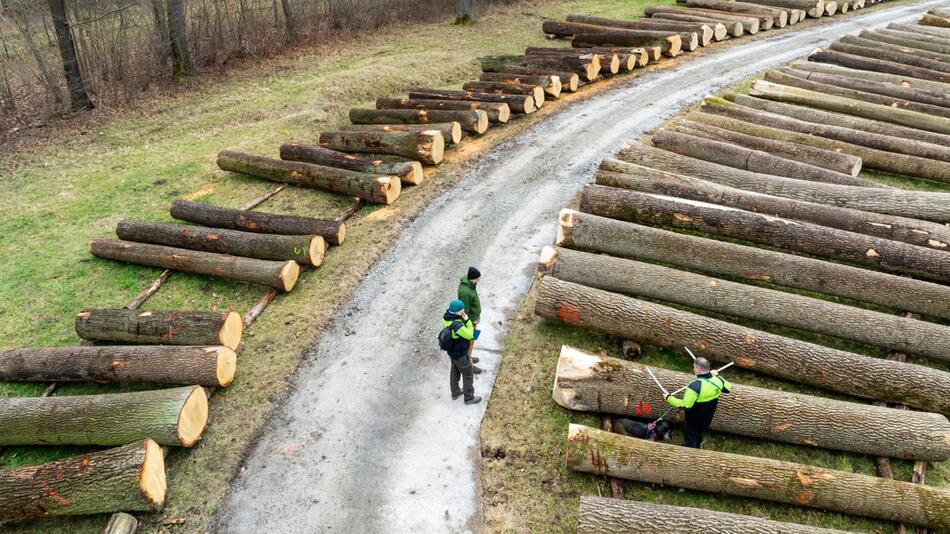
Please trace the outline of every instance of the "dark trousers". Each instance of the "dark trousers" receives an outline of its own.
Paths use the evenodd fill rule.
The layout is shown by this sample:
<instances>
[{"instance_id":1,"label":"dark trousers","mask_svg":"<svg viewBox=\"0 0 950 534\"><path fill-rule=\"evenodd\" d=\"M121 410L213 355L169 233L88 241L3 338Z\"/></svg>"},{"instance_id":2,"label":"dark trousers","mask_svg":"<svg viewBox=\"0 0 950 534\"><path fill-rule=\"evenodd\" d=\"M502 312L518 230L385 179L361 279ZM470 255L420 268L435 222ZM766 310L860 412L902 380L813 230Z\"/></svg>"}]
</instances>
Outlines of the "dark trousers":
<instances>
[{"instance_id":1,"label":"dark trousers","mask_svg":"<svg viewBox=\"0 0 950 534\"><path fill-rule=\"evenodd\" d=\"M461 393L464 394L465 401L474 398L473 378L473 371L471 362L466 353L458 357L451 357L450 384L450 388L452 396L457 396ZM460 392L459 383L460 377L462 380L462 387Z\"/></svg>"},{"instance_id":2,"label":"dark trousers","mask_svg":"<svg viewBox=\"0 0 950 534\"><path fill-rule=\"evenodd\" d=\"M684 428L684 446L699 449L703 441L703 437L704 431L690 428Z\"/></svg>"}]
</instances>

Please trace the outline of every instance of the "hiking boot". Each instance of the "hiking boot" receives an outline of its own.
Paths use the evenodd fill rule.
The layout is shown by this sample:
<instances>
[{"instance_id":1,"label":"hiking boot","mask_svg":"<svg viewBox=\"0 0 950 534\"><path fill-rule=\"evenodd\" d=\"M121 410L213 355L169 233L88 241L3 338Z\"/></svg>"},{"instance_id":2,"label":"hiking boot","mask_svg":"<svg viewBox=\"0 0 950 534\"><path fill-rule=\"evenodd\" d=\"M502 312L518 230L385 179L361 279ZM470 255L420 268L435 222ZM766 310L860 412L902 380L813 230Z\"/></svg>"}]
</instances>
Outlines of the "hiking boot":
<instances>
[{"instance_id":1,"label":"hiking boot","mask_svg":"<svg viewBox=\"0 0 950 534\"><path fill-rule=\"evenodd\" d=\"M464 400L464 404L468 405L475 404L479 403L482 400L480 396L474 396L473 398L467 399Z\"/></svg>"},{"instance_id":2,"label":"hiking boot","mask_svg":"<svg viewBox=\"0 0 950 534\"><path fill-rule=\"evenodd\" d=\"M462 396L462 393L460 392L458 393L452 393L451 396L452 400L455 400L461 396Z\"/></svg>"},{"instance_id":3,"label":"hiking boot","mask_svg":"<svg viewBox=\"0 0 950 534\"><path fill-rule=\"evenodd\" d=\"M483 371L484 370L476 366L473 366L473 371L472 369L473 374L481 374Z\"/></svg>"},{"instance_id":4,"label":"hiking boot","mask_svg":"<svg viewBox=\"0 0 950 534\"><path fill-rule=\"evenodd\" d=\"M475 363L479 363L480 359L477 357L472 357L471 360L473 364Z\"/></svg>"}]
</instances>

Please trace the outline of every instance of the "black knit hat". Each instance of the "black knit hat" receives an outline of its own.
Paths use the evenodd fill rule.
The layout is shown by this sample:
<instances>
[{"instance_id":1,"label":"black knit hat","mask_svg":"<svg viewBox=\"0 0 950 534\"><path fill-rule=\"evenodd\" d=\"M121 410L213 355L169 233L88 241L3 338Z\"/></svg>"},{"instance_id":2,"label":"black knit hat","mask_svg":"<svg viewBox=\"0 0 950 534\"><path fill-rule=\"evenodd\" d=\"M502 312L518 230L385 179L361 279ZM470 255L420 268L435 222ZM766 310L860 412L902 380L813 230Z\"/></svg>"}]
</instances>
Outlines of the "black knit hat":
<instances>
[{"instance_id":1,"label":"black knit hat","mask_svg":"<svg viewBox=\"0 0 950 534\"><path fill-rule=\"evenodd\" d=\"M467 275L468 280L473 280L477 279L481 277L481 273L480 272L477 268L473 267L469 267Z\"/></svg>"}]
</instances>

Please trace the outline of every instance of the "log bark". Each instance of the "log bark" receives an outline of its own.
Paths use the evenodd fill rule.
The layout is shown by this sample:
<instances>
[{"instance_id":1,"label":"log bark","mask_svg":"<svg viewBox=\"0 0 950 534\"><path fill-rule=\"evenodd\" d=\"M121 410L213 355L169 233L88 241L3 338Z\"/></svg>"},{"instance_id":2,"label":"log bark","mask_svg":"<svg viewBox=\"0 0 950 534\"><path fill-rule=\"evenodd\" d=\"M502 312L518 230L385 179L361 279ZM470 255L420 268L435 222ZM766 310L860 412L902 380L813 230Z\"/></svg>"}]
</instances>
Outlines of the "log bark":
<instances>
[{"instance_id":1,"label":"log bark","mask_svg":"<svg viewBox=\"0 0 950 534\"><path fill-rule=\"evenodd\" d=\"M562 280L638 298L646 298L746 319L754 320L926 356L939 360L950 360L950 328L939 324L911 319L787 292L715 278L649 263L551 247L547 247L542 251L539 270Z\"/></svg>"},{"instance_id":2,"label":"log bark","mask_svg":"<svg viewBox=\"0 0 950 534\"><path fill-rule=\"evenodd\" d=\"M588 184L583 190L581 200L581 211L607 217L655 226L687 229L735 239L739 239L853 264L873 267L889 272L915 276L943 283L950 282L950 255L946 252L799 221L794 221L716 205Z\"/></svg>"},{"instance_id":3,"label":"log bark","mask_svg":"<svg viewBox=\"0 0 950 534\"><path fill-rule=\"evenodd\" d=\"M761 29L769 29L767 28L760 28L760 19L756 17L748 17L720 11L680 7L674 6L649 5L644 8L645 15L653 17L658 14L668 14L692 16L700 16L719 21L725 24L729 22L734 23L738 23L742 26L744 33L755 34ZM771 22L771 18L767 19Z\"/></svg>"},{"instance_id":4,"label":"log bark","mask_svg":"<svg viewBox=\"0 0 950 534\"><path fill-rule=\"evenodd\" d=\"M445 144L450 145L458 144L464 136L461 125L457 122L449 122L447 123L415 124L366 124L346 125L340 127L341 131L362 132L409 132L418 134L427 131L435 130L441 133ZM397 110L400 111L409 111L407 110Z\"/></svg>"},{"instance_id":5,"label":"log bark","mask_svg":"<svg viewBox=\"0 0 950 534\"><path fill-rule=\"evenodd\" d=\"M138 221L124 219L117 224L116 233L119 239L143 243L150 243L188 249L266 260L294 260L300 265L321 266L327 245L321 236L300 236L256 233L196 226Z\"/></svg>"},{"instance_id":6,"label":"log bark","mask_svg":"<svg viewBox=\"0 0 950 534\"><path fill-rule=\"evenodd\" d=\"M767 16L773 18L775 27L782 28L788 24L788 13L783 9L771 8L761 5L723 0L687 0L686 5L689 7L694 7L706 9L711 9L733 13L758 17Z\"/></svg>"},{"instance_id":7,"label":"log bark","mask_svg":"<svg viewBox=\"0 0 950 534\"><path fill-rule=\"evenodd\" d=\"M95 514L119 511L157 511L163 507L166 493L166 483L163 454L160 446L150 439L111 449L88 453L39 465L0 470L0 493L5 497L0 502L0 524L25 521L54 516Z\"/></svg>"},{"instance_id":8,"label":"log bark","mask_svg":"<svg viewBox=\"0 0 950 534\"><path fill-rule=\"evenodd\" d=\"M273 214L220 207L180 199L173 202L170 209L170 215L176 219L212 227L271 234L300 235L320 235L331 245L340 245L345 241L346 227L344 222L306 217ZM313 153L315 158L318 153L307 150L306 154L308 158Z\"/></svg>"},{"instance_id":9,"label":"log bark","mask_svg":"<svg viewBox=\"0 0 950 534\"><path fill-rule=\"evenodd\" d=\"M792 178L823 183L863 187L878 188L882 186L865 179L773 155L767 152L752 149L733 144L691 134L661 129L654 134L651 140L654 146L680 154L748 171L765 173Z\"/></svg>"},{"instance_id":10,"label":"log bark","mask_svg":"<svg viewBox=\"0 0 950 534\"><path fill-rule=\"evenodd\" d=\"M357 197L375 203L390 204L398 198L402 183L394 177L369 174L307 163L276 159L228 150L222 150L217 157L217 165L223 170L241 173L283 183L288 183L325 190Z\"/></svg>"},{"instance_id":11,"label":"log bark","mask_svg":"<svg viewBox=\"0 0 950 534\"><path fill-rule=\"evenodd\" d=\"M631 21L618 20L601 17L571 14L566 17L567 21L611 28L617 28L633 30L653 30L670 31L678 33L697 33L700 46L706 46L715 36L713 27L706 25L680 22L660 21L653 21L649 19L639 19ZM721 27L721 36L716 40L724 39L725 27Z\"/></svg>"},{"instance_id":12,"label":"log bark","mask_svg":"<svg viewBox=\"0 0 950 534\"><path fill-rule=\"evenodd\" d=\"M513 83L482 81L474 81L463 84L463 90L490 93L503 94L526 95L532 96L537 107L542 107L545 101L545 92L542 86L517 83Z\"/></svg>"},{"instance_id":13,"label":"log bark","mask_svg":"<svg viewBox=\"0 0 950 534\"><path fill-rule=\"evenodd\" d=\"M907 49L934 52L945 55L950 55L950 42L944 43L939 40L929 40L922 36L919 37L913 34L889 30L862 30L859 34L860 37L867 40L899 46Z\"/></svg>"},{"instance_id":14,"label":"log bark","mask_svg":"<svg viewBox=\"0 0 950 534\"><path fill-rule=\"evenodd\" d=\"M905 31L945 39L950 39L950 32L940 28L917 24L897 23L891 23L886 27L889 29L896 29L901 31Z\"/></svg>"},{"instance_id":15,"label":"log bark","mask_svg":"<svg viewBox=\"0 0 950 534\"><path fill-rule=\"evenodd\" d=\"M885 214L943 222L950 222L950 194L891 189L864 188L820 183L749 172L681 155L639 143L630 143L618 153L618 159L658 169L690 176L732 187L771 195Z\"/></svg>"},{"instance_id":16,"label":"log bark","mask_svg":"<svg viewBox=\"0 0 950 534\"><path fill-rule=\"evenodd\" d=\"M98 257L136 264L194 273L266 285L288 292L293 288L299 275L299 265L293 261L273 261L239 257L215 253L195 251L179 248L109 239L95 239L90 244L91 253Z\"/></svg>"},{"instance_id":17,"label":"log bark","mask_svg":"<svg viewBox=\"0 0 950 534\"><path fill-rule=\"evenodd\" d=\"M593 47L609 47L613 46L624 47L659 46L664 56L673 57L677 56L685 49L694 49L698 44L698 40L693 44L691 36L684 44L682 35L678 33L663 32L640 30L603 30L579 33L572 38L572 46L576 48Z\"/></svg>"},{"instance_id":18,"label":"log bark","mask_svg":"<svg viewBox=\"0 0 950 534\"><path fill-rule=\"evenodd\" d=\"M900 85L900 86L942 93L950 92L950 84L927 80L904 75L856 69L829 63L824 63L816 61L795 61L789 65L799 70L832 74L854 78Z\"/></svg>"},{"instance_id":19,"label":"log bark","mask_svg":"<svg viewBox=\"0 0 950 534\"><path fill-rule=\"evenodd\" d=\"M695 22L707 24L713 27L717 27L721 25L727 36L739 37L745 34L745 30L740 22L734 21L721 20L706 16L692 15L676 13L658 13L651 16L651 19L680 21L687 22Z\"/></svg>"},{"instance_id":20,"label":"log bark","mask_svg":"<svg viewBox=\"0 0 950 534\"><path fill-rule=\"evenodd\" d=\"M75 328L77 335L83 339L95 341L110 341L140 344L183 345L221 345L233 350L237 349L241 341L243 330L240 314L232 311L221 312L215 311L148 311L121 309L97 309L87 308L76 314Z\"/></svg>"},{"instance_id":21,"label":"log bark","mask_svg":"<svg viewBox=\"0 0 950 534\"><path fill-rule=\"evenodd\" d=\"M600 64L600 74L603 76L609 76L615 74L621 70L627 71L632 70L636 67L637 58L629 54L621 54L619 49L605 48L589 49L584 50L581 55L585 57L588 53L592 57L596 56ZM573 48L545 47L526 47L525 52L526 57L557 55L578 56L580 51Z\"/></svg>"},{"instance_id":22,"label":"log bark","mask_svg":"<svg viewBox=\"0 0 950 534\"><path fill-rule=\"evenodd\" d=\"M113 513L101 534L133 534L137 531L138 525L138 520L132 515L122 512Z\"/></svg>"},{"instance_id":23,"label":"log bark","mask_svg":"<svg viewBox=\"0 0 950 534\"><path fill-rule=\"evenodd\" d=\"M567 466L576 471L617 477L649 483L658 483L692 490L754 498L887 520L941 528L950 525L950 491L942 488L916 486L909 483L788 462L677 446L622 436L571 423L568 434Z\"/></svg>"},{"instance_id":24,"label":"log bark","mask_svg":"<svg viewBox=\"0 0 950 534\"><path fill-rule=\"evenodd\" d=\"M717 140L751 150L765 152L775 156L830 170L839 174L844 174L854 177L858 176L862 165L862 158L843 153L796 143L763 138L732 131L712 125L691 120L692 114L687 120L677 123L676 131L713 140ZM847 185L864 185L874 187L880 186L870 180L866 182Z\"/></svg>"},{"instance_id":25,"label":"log bark","mask_svg":"<svg viewBox=\"0 0 950 534\"><path fill-rule=\"evenodd\" d=\"M950 423L944 415L894 409L751 386L736 384L730 393L721 396L711 427L713 431L820 448L914 460L921 459L941 461L950 457ZM556 370L552 396L555 402L567 409L637 417L635 407L651 406L650 418L656 417L667 408L663 395L641 364L595 354L562 345ZM686 385L695 379L694 375L652 367L651 372L670 390ZM668 416L668 421L683 424L683 412L679 410Z\"/></svg>"},{"instance_id":26,"label":"log bark","mask_svg":"<svg viewBox=\"0 0 950 534\"><path fill-rule=\"evenodd\" d=\"M422 166L418 161L405 161L391 162L378 159L361 157L325 148L318 145L293 142L287 142L280 145L280 157L285 160L298 161L370 174L396 176L405 184L418 185L424 181Z\"/></svg>"},{"instance_id":27,"label":"log bark","mask_svg":"<svg viewBox=\"0 0 950 534\"><path fill-rule=\"evenodd\" d=\"M197 386L125 393L42 397L12 397L0 398L0 426L5 430L0 436L0 445L83 445L116 446L143 440L149 438L162 445L191 447L199 440L207 421L207 398L203 389Z\"/></svg>"},{"instance_id":28,"label":"log bark","mask_svg":"<svg viewBox=\"0 0 950 534\"><path fill-rule=\"evenodd\" d=\"M576 92L580 84L580 76L574 72L556 70L549 68L536 68L513 65L502 65L496 72L503 75L550 76L559 78L562 92Z\"/></svg>"},{"instance_id":29,"label":"log bark","mask_svg":"<svg viewBox=\"0 0 950 534\"><path fill-rule=\"evenodd\" d=\"M872 93L914 103L926 104L930 107L916 110L927 112L934 110L936 114L944 116L950 112L950 97L947 93L914 88L897 84L863 79L784 67L779 71L824 84L850 89L867 93ZM877 103L886 103L881 101Z\"/></svg>"},{"instance_id":30,"label":"log bark","mask_svg":"<svg viewBox=\"0 0 950 534\"><path fill-rule=\"evenodd\" d=\"M918 280L811 258L648 227L570 210L563 210L560 217L557 243L562 246L609 254L613 256L663 263L699 272L809 291L869 303L896 310L908 309L924 315L950 319L950 287Z\"/></svg>"},{"instance_id":31,"label":"log bark","mask_svg":"<svg viewBox=\"0 0 950 534\"><path fill-rule=\"evenodd\" d=\"M950 76L946 73L890 61L866 57L834 50L819 49L807 58L811 61L834 64L854 69L872 71L916 78L944 83L950 83Z\"/></svg>"},{"instance_id":32,"label":"log bark","mask_svg":"<svg viewBox=\"0 0 950 534\"><path fill-rule=\"evenodd\" d=\"M376 105L377 109L407 109L430 110L480 110L486 113L490 122L495 123L507 123L510 118L510 109L507 103L482 102L447 100L388 98L377 98Z\"/></svg>"},{"instance_id":33,"label":"log bark","mask_svg":"<svg viewBox=\"0 0 950 534\"><path fill-rule=\"evenodd\" d=\"M528 56L504 55L484 56L479 59L482 70L486 72L499 72L511 67L529 68L546 72L555 71L559 72L566 71L578 74L580 81L592 81L597 79L602 69L597 54L587 54L582 52L578 55L558 54L552 54ZM511 111L517 111L513 106Z\"/></svg>"},{"instance_id":34,"label":"log bark","mask_svg":"<svg viewBox=\"0 0 950 534\"><path fill-rule=\"evenodd\" d=\"M824 0L747 0L743 3L755 4L781 8L800 10L805 12L809 17L818 18L824 15L825 5Z\"/></svg>"},{"instance_id":35,"label":"log bark","mask_svg":"<svg viewBox=\"0 0 950 534\"><path fill-rule=\"evenodd\" d=\"M0 350L0 380L11 381L69 382L185 384L195 384L212 387L226 387L233 381L236 367L236 353L226 346L200 346L134 345L130 346L85 346L73 347Z\"/></svg>"},{"instance_id":36,"label":"log bark","mask_svg":"<svg viewBox=\"0 0 950 534\"><path fill-rule=\"evenodd\" d=\"M871 119L880 120L923 130L944 134L950 134L950 119L931 116L923 113L876 104L861 101L778 84L758 79L749 91L749 95L785 103L809 106L836 112L849 114Z\"/></svg>"},{"instance_id":37,"label":"log bark","mask_svg":"<svg viewBox=\"0 0 950 534\"><path fill-rule=\"evenodd\" d=\"M559 76L555 75L528 75L524 74L520 75L509 73L498 73L484 72L479 77L480 81L499 82L504 83L537 86L541 87L546 94L556 99L562 92L562 85Z\"/></svg>"},{"instance_id":38,"label":"log bark","mask_svg":"<svg viewBox=\"0 0 950 534\"><path fill-rule=\"evenodd\" d=\"M779 217L810 222L824 226L946 251L950 250L950 230L947 226L916 219L891 216L750 192L690 177L614 160L606 160L600 167L611 171L601 170L595 176L596 184L711 203Z\"/></svg>"},{"instance_id":39,"label":"log bark","mask_svg":"<svg viewBox=\"0 0 950 534\"><path fill-rule=\"evenodd\" d=\"M697 532L715 532L719 534L847 534L855 533L775 521L757 517L699 509L620 499L612 499L590 496L581 496L577 532L585 534L611 534L630 533L659 534L691 534Z\"/></svg>"},{"instance_id":40,"label":"log bark","mask_svg":"<svg viewBox=\"0 0 950 534\"><path fill-rule=\"evenodd\" d=\"M430 165L438 165L443 160L445 145L445 141L441 134L438 130L427 130L419 133L409 132L368 132L324 131L319 134L318 144L322 147L345 152L394 155L417 161ZM395 181L390 181L390 189L396 189ZM365 199L372 202L376 200Z\"/></svg>"},{"instance_id":41,"label":"log bark","mask_svg":"<svg viewBox=\"0 0 950 534\"><path fill-rule=\"evenodd\" d=\"M463 130L477 134L481 134L488 130L488 115L482 110L426 110L404 109L364 109L354 108L349 111L349 119L354 124L425 124L458 122Z\"/></svg>"},{"instance_id":42,"label":"log bark","mask_svg":"<svg viewBox=\"0 0 950 534\"><path fill-rule=\"evenodd\" d=\"M623 64L625 56L633 56L636 67L646 66L651 60L650 48L644 47L588 47L584 49L596 54L618 54ZM656 54L658 60L660 56L659 51Z\"/></svg>"},{"instance_id":43,"label":"log bark","mask_svg":"<svg viewBox=\"0 0 950 534\"><path fill-rule=\"evenodd\" d=\"M872 50L875 56L884 55L892 56L896 61L898 57L906 62L908 56L916 61L921 61L920 65L910 64L944 72L950 72L950 55L909 47L868 39L853 35L845 35L835 42L843 45L854 46ZM879 59L889 59L886 57L879 57Z\"/></svg>"},{"instance_id":44,"label":"log bark","mask_svg":"<svg viewBox=\"0 0 950 534\"><path fill-rule=\"evenodd\" d=\"M950 28L950 19L927 13L921 16L918 22L918 24L927 26L931 26L943 28Z\"/></svg>"},{"instance_id":45,"label":"log bark","mask_svg":"<svg viewBox=\"0 0 950 534\"><path fill-rule=\"evenodd\" d=\"M526 114L534 113L537 109L532 96L528 95L517 95L499 94L465 91L440 90L432 89L417 88L409 90L409 99L432 99L466 101L485 102L506 103L512 112Z\"/></svg>"}]
</instances>

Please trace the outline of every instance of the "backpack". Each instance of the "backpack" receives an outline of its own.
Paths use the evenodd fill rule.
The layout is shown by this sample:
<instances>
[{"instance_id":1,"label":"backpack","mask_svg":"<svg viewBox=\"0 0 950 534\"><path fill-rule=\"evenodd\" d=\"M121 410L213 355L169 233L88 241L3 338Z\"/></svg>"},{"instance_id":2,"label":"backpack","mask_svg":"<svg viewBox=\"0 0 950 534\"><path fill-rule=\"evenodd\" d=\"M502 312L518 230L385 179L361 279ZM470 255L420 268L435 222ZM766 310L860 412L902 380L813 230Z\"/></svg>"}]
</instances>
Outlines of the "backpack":
<instances>
[{"instance_id":1,"label":"backpack","mask_svg":"<svg viewBox=\"0 0 950 534\"><path fill-rule=\"evenodd\" d=\"M454 339L452 336L453 333L463 326L460 321L453 321L450 325L442 329L438 335L438 341L440 350L448 352L456 348L459 343L459 339Z\"/></svg>"}]
</instances>

